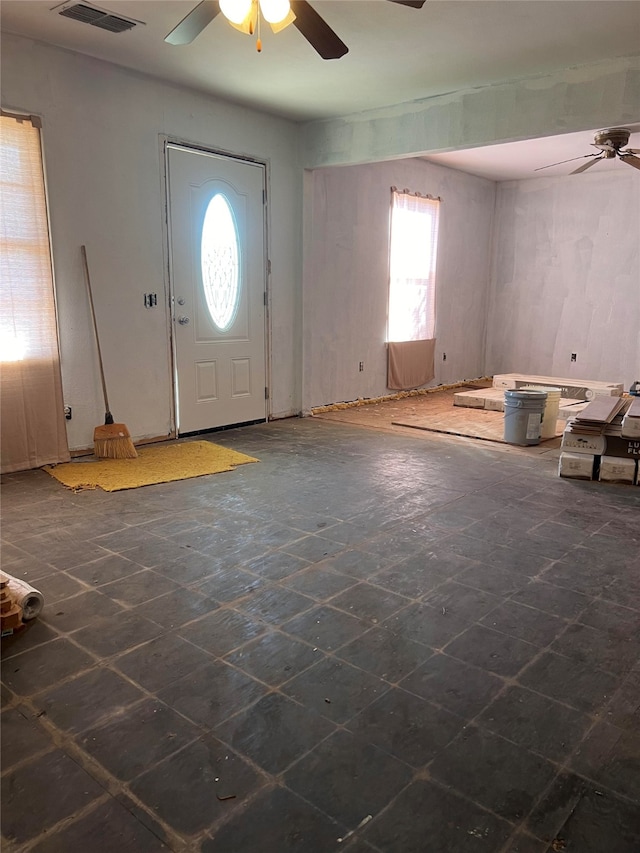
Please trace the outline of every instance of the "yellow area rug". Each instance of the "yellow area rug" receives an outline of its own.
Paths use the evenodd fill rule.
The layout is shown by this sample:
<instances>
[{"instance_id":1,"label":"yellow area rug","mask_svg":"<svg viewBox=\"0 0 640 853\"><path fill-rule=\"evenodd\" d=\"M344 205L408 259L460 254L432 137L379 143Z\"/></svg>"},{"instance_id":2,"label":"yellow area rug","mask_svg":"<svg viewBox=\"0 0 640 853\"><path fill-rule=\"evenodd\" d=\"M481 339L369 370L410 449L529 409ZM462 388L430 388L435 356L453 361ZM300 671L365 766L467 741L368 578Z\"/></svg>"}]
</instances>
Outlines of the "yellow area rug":
<instances>
[{"instance_id":1,"label":"yellow area rug","mask_svg":"<svg viewBox=\"0 0 640 853\"><path fill-rule=\"evenodd\" d=\"M46 472L74 491L99 488L108 492L185 479L234 470L236 466L260 460L239 452L205 441L189 442L139 448L137 459L105 459L88 462L75 462L43 467Z\"/></svg>"}]
</instances>

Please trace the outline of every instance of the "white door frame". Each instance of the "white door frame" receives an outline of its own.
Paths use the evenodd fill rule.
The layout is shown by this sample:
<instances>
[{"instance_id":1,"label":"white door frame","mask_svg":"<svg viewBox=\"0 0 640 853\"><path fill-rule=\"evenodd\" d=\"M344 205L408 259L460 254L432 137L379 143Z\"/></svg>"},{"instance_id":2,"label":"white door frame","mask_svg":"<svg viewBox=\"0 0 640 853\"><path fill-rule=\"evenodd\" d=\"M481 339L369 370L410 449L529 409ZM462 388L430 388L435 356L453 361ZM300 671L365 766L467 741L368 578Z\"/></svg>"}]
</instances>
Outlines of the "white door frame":
<instances>
[{"instance_id":1,"label":"white door frame","mask_svg":"<svg viewBox=\"0 0 640 853\"><path fill-rule=\"evenodd\" d=\"M265 254L264 260L265 324L264 334L265 346L265 380L268 391L265 402L265 416L267 421L271 420L272 405L271 358L271 256L269 238L270 205L269 192L270 180L269 161L210 147L178 137L160 134L159 138L162 196L164 208L162 213L163 227L163 261L165 282L167 339L169 348L168 354L171 378L170 421L170 438L178 438L177 361L174 318L175 298L172 270L171 243L171 212L169 200L168 161L168 145L178 146L190 152L209 154L243 163L257 164L264 168L263 207L264 242Z\"/></svg>"}]
</instances>

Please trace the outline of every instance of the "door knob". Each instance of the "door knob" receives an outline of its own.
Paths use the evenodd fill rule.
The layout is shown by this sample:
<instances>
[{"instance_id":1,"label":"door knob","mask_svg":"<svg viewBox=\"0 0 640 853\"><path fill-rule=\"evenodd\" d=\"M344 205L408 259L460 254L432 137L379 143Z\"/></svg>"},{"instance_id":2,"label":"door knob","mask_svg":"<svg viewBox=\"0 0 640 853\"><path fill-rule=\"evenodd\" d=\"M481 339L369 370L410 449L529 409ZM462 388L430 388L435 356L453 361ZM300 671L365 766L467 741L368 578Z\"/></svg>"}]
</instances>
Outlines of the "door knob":
<instances>
[{"instance_id":1,"label":"door knob","mask_svg":"<svg viewBox=\"0 0 640 853\"><path fill-rule=\"evenodd\" d=\"M181 325L188 325L190 321L190 318L186 316L182 316L178 317L178 323Z\"/></svg>"}]
</instances>

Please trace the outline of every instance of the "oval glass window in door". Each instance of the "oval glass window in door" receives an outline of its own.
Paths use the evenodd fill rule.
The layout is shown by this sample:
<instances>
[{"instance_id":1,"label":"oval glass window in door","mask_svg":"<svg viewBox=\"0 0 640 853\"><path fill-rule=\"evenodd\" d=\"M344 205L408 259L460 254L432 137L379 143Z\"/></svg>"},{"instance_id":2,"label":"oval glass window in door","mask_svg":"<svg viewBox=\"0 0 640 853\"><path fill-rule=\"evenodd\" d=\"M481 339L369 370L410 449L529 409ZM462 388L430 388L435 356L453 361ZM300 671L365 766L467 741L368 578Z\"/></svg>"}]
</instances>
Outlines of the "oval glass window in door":
<instances>
[{"instance_id":1,"label":"oval glass window in door","mask_svg":"<svg viewBox=\"0 0 640 853\"><path fill-rule=\"evenodd\" d=\"M220 192L213 196L208 205L203 222L201 240L201 266L204 294L212 322L221 331L227 331L234 322L240 299L239 250L238 233L232 209L226 197Z\"/></svg>"}]
</instances>

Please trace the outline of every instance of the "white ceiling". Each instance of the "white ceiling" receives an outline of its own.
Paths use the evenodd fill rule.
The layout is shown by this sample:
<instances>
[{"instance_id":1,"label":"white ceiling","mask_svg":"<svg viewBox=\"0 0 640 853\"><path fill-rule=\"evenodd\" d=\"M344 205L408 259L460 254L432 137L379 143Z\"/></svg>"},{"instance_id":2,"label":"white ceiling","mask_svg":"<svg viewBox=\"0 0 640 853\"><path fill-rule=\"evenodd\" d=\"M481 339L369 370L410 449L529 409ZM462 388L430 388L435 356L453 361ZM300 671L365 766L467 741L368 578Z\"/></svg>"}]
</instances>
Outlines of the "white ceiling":
<instances>
[{"instance_id":1,"label":"white ceiling","mask_svg":"<svg viewBox=\"0 0 640 853\"><path fill-rule=\"evenodd\" d=\"M637 53L640 36L640 2L623 0L428 0L420 11L381 0L312 0L312 4L349 47L349 53L339 60L323 61L293 26L276 35L263 28L263 53L256 54L254 39L235 31L220 14L191 45L177 47L164 43L164 36L197 4L198 0L100 0L90 4L145 23L125 33L114 34L60 16L55 8L60 0L1 0L0 9L2 29L96 57L251 107L299 121L340 116L488 84L536 76L569 67ZM497 179L529 177L534 167L590 152L591 132L558 138L486 147L477 151L434 155L434 161ZM602 163L593 168L630 168L623 163ZM631 147L640 147L636 138Z\"/></svg>"},{"instance_id":2,"label":"white ceiling","mask_svg":"<svg viewBox=\"0 0 640 853\"><path fill-rule=\"evenodd\" d=\"M587 161L563 162L575 158L579 158L598 152L593 146L594 130L509 143L492 145L480 148L430 155L423 159L496 181L529 179L536 177L553 177L568 175ZM640 172L619 159L602 159L588 170L592 176L603 171L617 171L630 176ZM624 125L632 131L627 148L640 149L640 123ZM534 171L542 168L540 172Z\"/></svg>"}]
</instances>

